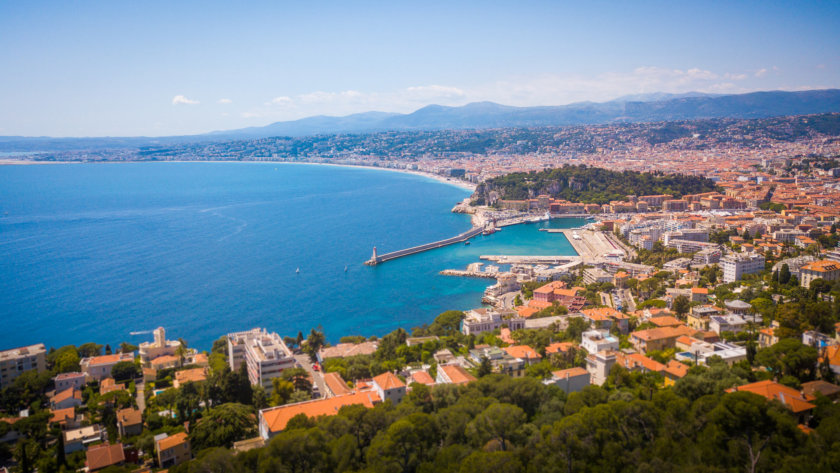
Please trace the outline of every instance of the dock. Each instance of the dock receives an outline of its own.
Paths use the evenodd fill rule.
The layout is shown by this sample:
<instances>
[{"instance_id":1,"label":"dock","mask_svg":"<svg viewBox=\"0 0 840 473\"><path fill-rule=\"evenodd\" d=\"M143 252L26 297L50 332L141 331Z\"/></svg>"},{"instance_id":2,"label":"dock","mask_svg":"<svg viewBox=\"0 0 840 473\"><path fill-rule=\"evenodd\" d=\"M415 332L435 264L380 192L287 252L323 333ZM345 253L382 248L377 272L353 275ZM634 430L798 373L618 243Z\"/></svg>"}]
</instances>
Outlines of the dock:
<instances>
[{"instance_id":1,"label":"dock","mask_svg":"<svg viewBox=\"0 0 840 473\"><path fill-rule=\"evenodd\" d=\"M552 256L498 255L481 255L479 259L493 261L499 264L539 264L560 265L580 262L580 257L563 255Z\"/></svg>"},{"instance_id":2,"label":"dock","mask_svg":"<svg viewBox=\"0 0 840 473\"><path fill-rule=\"evenodd\" d=\"M457 243L462 243L480 234L484 231L484 227L474 227L465 232L450 238L413 247L384 254L378 256L375 246L371 259L365 262L366 265L374 266L390 260L426 251L451 245Z\"/></svg>"},{"instance_id":3,"label":"dock","mask_svg":"<svg viewBox=\"0 0 840 473\"><path fill-rule=\"evenodd\" d=\"M599 231L576 229L563 229L556 233L563 233L567 239L581 258L584 263L592 263L603 259L608 255L615 255L620 253L624 257L626 253L623 248L617 245L603 232Z\"/></svg>"}]
</instances>

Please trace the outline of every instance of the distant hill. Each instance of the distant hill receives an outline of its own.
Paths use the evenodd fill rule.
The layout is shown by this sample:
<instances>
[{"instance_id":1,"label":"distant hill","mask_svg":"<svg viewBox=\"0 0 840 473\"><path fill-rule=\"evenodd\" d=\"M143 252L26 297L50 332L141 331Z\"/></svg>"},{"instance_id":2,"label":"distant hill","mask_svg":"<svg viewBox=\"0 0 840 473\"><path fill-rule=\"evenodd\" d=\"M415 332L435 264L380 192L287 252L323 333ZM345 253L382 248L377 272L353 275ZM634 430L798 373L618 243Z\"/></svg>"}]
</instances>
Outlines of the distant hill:
<instances>
[{"instance_id":1,"label":"distant hill","mask_svg":"<svg viewBox=\"0 0 840 473\"><path fill-rule=\"evenodd\" d=\"M127 148L285 136L292 137L338 134L358 134L387 131L506 128L581 125L686 120L710 118L761 118L777 116L840 112L840 89L827 89L795 92L774 91L732 95L713 95L697 93L677 94L653 94L633 95L602 103L582 102L559 106L515 107L488 102L471 103L461 107L430 105L408 114L369 112L338 117L318 116L291 121L277 122L266 126L214 132L200 135L161 137L157 138L135 137L122 138L116 137L94 138L0 137L0 151L18 151L41 150L59 151L104 148Z\"/></svg>"}]
</instances>

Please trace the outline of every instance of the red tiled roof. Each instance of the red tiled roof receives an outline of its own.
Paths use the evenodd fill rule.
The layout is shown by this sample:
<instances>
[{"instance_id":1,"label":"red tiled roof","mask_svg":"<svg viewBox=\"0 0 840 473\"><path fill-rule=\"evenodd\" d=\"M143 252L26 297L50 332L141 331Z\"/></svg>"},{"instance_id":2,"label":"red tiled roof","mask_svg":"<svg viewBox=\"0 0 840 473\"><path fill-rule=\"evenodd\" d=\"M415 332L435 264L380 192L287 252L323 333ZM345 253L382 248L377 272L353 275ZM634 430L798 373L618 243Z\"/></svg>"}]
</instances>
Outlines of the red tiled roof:
<instances>
[{"instance_id":1,"label":"red tiled roof","mask_svg":"<svg viewBox=\"0 0 840 473\"><path fill-rule=\"evenodd\" d=\"M517 345L513 346L509 346L502 349L513 357L527 360L530 359L537 359L542 358L534 349L529 346L525 345Z\"/></svg>"},{"instance_id":2,"label":"red tiled roof","mask_svg":"<svg viewBox=\"0 0 840 473\"><path fill-rule=\"evenodd\" d=\"M352 393L352 391L347 385L345 380L341 377L339 373L335 372L328 372L323 375L325 383L334 396L344 395Z\"/></svg>"},{"instance_id":3,"label":"red tiled roof","mask_svg":"<svg viewBox=\"0 0 840 473\"><path fill-rule=\"evenodd\" d=\"M398 388L405 387L405 383L398 378L397 376L390 372L385 372L373 378L373 380L381 389L386 390L394 389Z\"/></svg>"},{"instance_id":4,"label":"red tiled roof","mask_svg":"<svg viewBox=\"0 0 840 473\"><path fill-rule=\"evenodd\" d=\"M461 366L455 365L444 365L438 367L439 370L443 370L444 372L453 384L466 384L476 380L476 378L464 370Z\"/></svg>"},{"instance_id":5,"label":"red tiled roof","mask_svg":"<svg viewBox=\"0 0 840 473\"><path fill-rule=\"evenodd\" d=\"M121 443L113 444L104 443L104 444L92 446L86 451L86 466L92 471L104 468L109 466L118 464L125 461L125 457L122 444Z\"/></svg>"},{"instance_id":6,"label":"red tiled roof","mask_svg":"<svg viewBox=\"0 0 840 473\"><path fill-rule=\"evenodd\" d=\"M435 384L435 380L430 376L428 372L424 371L416 371L411 374L412 383L414 382L426 385L431 385Z\"/></svg>"},{"instance_id":7,"label":"red tiled roof","mask_svg":"<svg viewBox=\"0 0 840 473\"><path fill-rule=\"evenodd\" d=\"M299 414L303 414L310 418L322 416L331 416L337 414L341 407L352 405L362 405L368 408L372 408L374 404L380 401L378 395L372 391L361 391L353 394L286 405L261 411L261 415L265 421L269 431L274 432L282 431L290 419Z\"/></svg>"},{"instance_id":8,"label":"red tiled roof","mask_svg":"<svg viewBox=\"0 0 840 473\"><path fill-rule=\"evenodd\" d=\"M726 392L738 392L742 391L754 393L762 396L769 400L778 400L795 413L806 411L815 408L816 406L806 401L800 392L795 389L767 380L731 388Z\"/></svg>"}]
</instances>

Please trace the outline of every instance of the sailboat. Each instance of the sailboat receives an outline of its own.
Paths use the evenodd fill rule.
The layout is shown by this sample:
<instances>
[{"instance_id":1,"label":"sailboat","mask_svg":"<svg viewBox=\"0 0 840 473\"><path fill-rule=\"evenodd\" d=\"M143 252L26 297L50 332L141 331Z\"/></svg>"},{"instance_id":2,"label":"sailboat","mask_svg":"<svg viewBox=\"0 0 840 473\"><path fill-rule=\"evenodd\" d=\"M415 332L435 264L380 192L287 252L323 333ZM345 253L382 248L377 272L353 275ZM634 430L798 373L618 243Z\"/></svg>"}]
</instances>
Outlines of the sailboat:
<instances>
[{"instance_id":1,"label":"sailboat","mask_svg":"<svg viewBox=\"0 0 840 473\"><path fill-rule=\"evenodd\" d=\"M348 267L346 266L345 265L344 271L347 272L348 271Z\"/></svg>"},{"instance_id":2,"label":"sailboat","mask_svg":"<svg viewBox=\"0 0 840 473\"><path fill-rule=\"evenodd\" d=\"M300 273L300 269L299 266L296 270L296 273L298 274Z\"/></svg>"}]
</instances>

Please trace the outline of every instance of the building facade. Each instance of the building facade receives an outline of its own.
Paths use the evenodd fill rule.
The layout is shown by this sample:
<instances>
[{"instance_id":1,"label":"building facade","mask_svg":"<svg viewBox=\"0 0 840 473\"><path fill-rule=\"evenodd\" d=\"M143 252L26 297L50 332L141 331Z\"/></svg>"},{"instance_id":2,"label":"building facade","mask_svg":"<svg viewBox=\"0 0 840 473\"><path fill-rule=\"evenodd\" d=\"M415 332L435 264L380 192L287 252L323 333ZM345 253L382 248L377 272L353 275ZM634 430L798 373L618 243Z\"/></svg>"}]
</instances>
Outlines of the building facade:
<instances>
[{"instance_id":1,"label":"building facade","mask_svg":"<svg viewBox=\"0 0 840 473\"><path fill-rule=\"evenodd\" d=\"M46 371L46 363L45 359L46 351L44 343L11 349L0 352L0 389L7 387L19 376L24 372L34 370L41 372Z\"/></svg>"}]
</instances>

